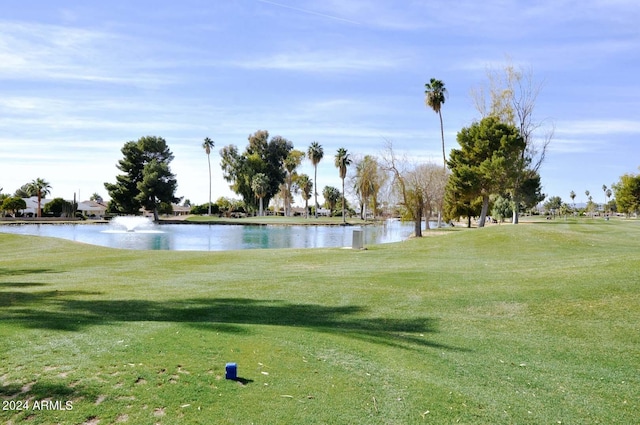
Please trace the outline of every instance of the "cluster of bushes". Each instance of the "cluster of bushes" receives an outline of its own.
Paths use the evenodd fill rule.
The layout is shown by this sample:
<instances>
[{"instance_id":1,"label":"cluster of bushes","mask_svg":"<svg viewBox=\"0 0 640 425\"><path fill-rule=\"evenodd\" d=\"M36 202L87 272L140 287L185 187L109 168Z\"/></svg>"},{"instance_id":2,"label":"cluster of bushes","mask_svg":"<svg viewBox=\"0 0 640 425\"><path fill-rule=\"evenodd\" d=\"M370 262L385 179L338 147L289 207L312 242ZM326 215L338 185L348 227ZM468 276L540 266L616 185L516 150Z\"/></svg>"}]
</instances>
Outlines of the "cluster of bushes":
<instances>
[{"instance_id":1,"label":"cluster of bushes","mask_svg":"<svg viewBox=\"0 0 640 425\"><path fill-rule=\"evenodd\" d=\"M246 213L246 209L243 201L229 198L221 197L214 203L207 203L200 205L192 205L191 208L190 213L196 215L205 215L209 213L209 204L211 207L211 214L220 216L225 215L230 215L236 213Z\"/></svg>"}]
</instances>

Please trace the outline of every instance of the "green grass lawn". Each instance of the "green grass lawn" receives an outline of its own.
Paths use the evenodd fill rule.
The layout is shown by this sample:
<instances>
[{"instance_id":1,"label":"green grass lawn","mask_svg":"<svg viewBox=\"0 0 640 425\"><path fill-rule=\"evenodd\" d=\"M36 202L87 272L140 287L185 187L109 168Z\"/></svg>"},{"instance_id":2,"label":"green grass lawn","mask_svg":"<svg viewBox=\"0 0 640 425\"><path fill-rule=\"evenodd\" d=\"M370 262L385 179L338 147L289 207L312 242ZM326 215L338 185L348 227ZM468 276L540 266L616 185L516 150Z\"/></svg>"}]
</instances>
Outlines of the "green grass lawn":
<instances>
[{"instance_id":1,"label":"green grass lawn","mask_svg":"<svg viewBox=\"0 0 640 425\"><path fill-rule=\"evenodd\" d=\"M444 235L376 246L360 251L338 249L256 250L217 252L125 251L45 238L0 234L0 423L56 424L295 424L532 424L637 423L640 412L640 222L620 220L556 220L522 225L496 225L483 229L451 229ZM238 363L238 381L224 380L226 362ZM28 409L17 410L18 403L29 402Z\"/></svg>"}]
</instances>

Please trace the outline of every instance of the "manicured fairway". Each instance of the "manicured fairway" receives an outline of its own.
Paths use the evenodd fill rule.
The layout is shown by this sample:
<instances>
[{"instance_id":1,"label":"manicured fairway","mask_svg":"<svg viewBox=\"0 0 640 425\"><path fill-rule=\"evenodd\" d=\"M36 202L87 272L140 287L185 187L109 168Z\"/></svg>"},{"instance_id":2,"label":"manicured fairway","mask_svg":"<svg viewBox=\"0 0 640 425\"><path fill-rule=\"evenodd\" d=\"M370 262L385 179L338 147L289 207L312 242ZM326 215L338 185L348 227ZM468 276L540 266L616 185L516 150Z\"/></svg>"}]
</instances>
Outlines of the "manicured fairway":
<instances>
[{"instance_id":1,"label":"manicured fairway","mask_svg":"<svg viewBox=\"0 0 640 425\"><path fill-rule=\"evenodd\" d=\"M102 248L53 239L0 234L0 422L36 424L429 424L532 424L637 423L640 411L640 222L587 220L492 226L484 229L449 229L446 234L356 251L339 249L214 252L130 251ZM224 380L225 363L238 363L238 381Z\"/></svg>"}]
</instances>

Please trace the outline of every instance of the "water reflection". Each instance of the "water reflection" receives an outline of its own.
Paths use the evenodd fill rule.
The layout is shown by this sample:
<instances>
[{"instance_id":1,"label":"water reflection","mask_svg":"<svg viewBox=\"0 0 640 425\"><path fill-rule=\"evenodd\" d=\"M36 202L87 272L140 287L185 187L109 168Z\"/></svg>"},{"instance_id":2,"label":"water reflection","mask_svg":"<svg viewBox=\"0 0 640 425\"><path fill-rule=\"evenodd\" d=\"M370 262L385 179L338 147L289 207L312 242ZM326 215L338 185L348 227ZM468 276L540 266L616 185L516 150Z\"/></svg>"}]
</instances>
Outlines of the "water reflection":
<instances>
[{"instance_id":1,"label":"water reflection","mask_svg":"<svg viewBox=\"0 0 640 425\"><path fill-rule=\"evenodd\" d=\"M270 248L310 248L351 246L353 230L363 229L365 245L395 242L407 239L413 231L413 223L403 223L397 220L387 220L384 225L350 226L305 226L257 225L183 224L155 225L140 231L118 231L105 224L42 224L4 225L0 226L0 232L55 237L91 244L109 247L140 250L183 250L206 251Z\"/></svg>"}]
</instances>

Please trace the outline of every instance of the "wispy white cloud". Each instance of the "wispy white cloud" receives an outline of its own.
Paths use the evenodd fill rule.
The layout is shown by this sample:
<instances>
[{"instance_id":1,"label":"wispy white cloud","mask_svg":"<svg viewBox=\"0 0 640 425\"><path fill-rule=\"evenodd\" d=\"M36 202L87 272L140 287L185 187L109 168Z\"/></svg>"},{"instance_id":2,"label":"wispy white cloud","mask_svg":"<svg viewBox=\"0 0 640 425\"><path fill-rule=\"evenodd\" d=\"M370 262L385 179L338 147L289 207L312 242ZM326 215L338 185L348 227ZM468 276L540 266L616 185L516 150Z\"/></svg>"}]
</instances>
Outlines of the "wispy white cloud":
<instances>
[{"instance_id":1,"label":"wispy white cloud","mask_svg":"<svg viewBox=\"0 0 640 425\"><path fill-rule=\"evenodd\" d=\"M594 153L602 149L602 145L600 141L589 140L589 139L554 138L548 147L549 153L566 154Z\"/></svg>"},{"instance_id":2,"label":"wispy white cloud","mask_svg":"<svg viewBox=\"0 0 640 425\"><path fill-rule=\"evenodd\" d=\"M294 52L290 51L270 54L256 59L236 60L231 62L232 65L248 69L266 69L315 73L365 71L397 68L407 64L407 57L385 51L343 50L336 48L336 50Z\"/></svg>"},{"instance_id":3,"label":"wispy white cloud","mask_svg":"<svg viewBox=\"0 0 640 425\"><path fill-rule=\"evenodd\" d=\"M54 25L32 23L0 21L0 61L3 65L0 69L0 77L9 80L53 80L152 86L166 83L172 80L166 76L159 77L153 70L154 66L162 65L162 62L149 63L145 58L144 47L128 38L102 31Z\"/></svg>"},{"instance_id":4,"label":"wispy white cloud","mask_svg":"<svg viewBox=\"0 0 640 425\"><path fill-rule=\"evenodd\" d=\"M30 178L47 177L57 190L68 183L74 191L80 183L105 195L101 182L112 180L123 143L151 133L165 138L177 156L173 164L180 173L180 195L195 196L199 191L197 172L207 179L206 161L200 146L203 137L214 138L217 148L232 143L245 147L248 135L261 128L290 139L301 150L317 139L330 157L340 145L357 154L377 154L385 138L393 141L397 150L419 160L441 160L438 116L423 106L423 84L431 75L445 80L450 93L444 118L447 153L455 145L456 132L477 116L468 97L469 89L484 79L487 65L501 69L510 53L514 64L532 68L536 77L545 83L536 114L554 117L556 130L548 158L573 177L603 160L635 170L637 159L633 154L640 124L632 112L638 110L638 89L633 75L638 66L640 8L635 0L545 0L530 2L523 0L440 0L393 2L386 0L261 0L199 3L197 8L161 0L151 10L133 2L118 4L92 2L70 9L53 2L42 2L35 13L23 2L12 2L0 22L0 78L3 89L0 105L0 185L13 190ZM339 181L331 160L320 163L322 185ZM597 168L598 180L611 181L617 174ZM565 176L552 181L555 186L571 179ZM24 16L24 21L8 21L8 16Z\"/></svg>"},{"instance_id":5,"label":"wispy white cloud","mask_svg":"<svg viewBox=\"0 0 640 425\"><path fill-rule=\"evenodd\" d=\"M583 121L569 121L558 123L556 129L557 135L581 135L585 137L618 134L640 134L640 121L626 120L585 120Z\"/></svg>"}]
</instances>

